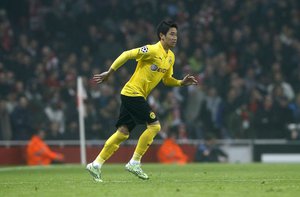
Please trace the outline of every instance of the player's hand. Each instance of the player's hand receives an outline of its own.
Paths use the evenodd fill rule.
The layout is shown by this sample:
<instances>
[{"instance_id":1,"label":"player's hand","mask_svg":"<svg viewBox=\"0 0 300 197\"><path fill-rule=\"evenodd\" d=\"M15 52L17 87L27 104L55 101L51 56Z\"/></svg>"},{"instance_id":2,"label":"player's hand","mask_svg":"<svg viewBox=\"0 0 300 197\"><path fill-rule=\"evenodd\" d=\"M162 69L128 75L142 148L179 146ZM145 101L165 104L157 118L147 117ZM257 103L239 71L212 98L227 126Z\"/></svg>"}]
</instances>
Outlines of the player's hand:
<instances>
[{"instance_id":1,"label":"player's hand","mask_svg":"<svg viewBox=\"0 0 300 197\"><path fill-rule=\"evenodd\" d=\"M100 74L96 74L93 76L93 80L97 83L99 84L103 82L108 80L109 76L108 71L104 72Z\"/></svg>"},{"instance_id":2,"label":"player's hand","mask_svg":"<svg viewBox=\"0 0 300 197\"><path fill-rule=\"evenodd\" d=\"M99 84L108 80L110 75L115 71L111 69L109 69L109 70L100 74L96 74L93 76L93 80L97 83Z\"/></svg>"},{"instance_id":3,"label":"player's hand","mask_svg":"<svg viewBox=\"0 0 300 197\"><path fill-rule=\"evenodd\" d=\"M187 75L183 78L183 79L181 83L183 85L198 85L198 81L196 80L194 76L190 76L189 74Z\"/></svg>"}]
</instances>

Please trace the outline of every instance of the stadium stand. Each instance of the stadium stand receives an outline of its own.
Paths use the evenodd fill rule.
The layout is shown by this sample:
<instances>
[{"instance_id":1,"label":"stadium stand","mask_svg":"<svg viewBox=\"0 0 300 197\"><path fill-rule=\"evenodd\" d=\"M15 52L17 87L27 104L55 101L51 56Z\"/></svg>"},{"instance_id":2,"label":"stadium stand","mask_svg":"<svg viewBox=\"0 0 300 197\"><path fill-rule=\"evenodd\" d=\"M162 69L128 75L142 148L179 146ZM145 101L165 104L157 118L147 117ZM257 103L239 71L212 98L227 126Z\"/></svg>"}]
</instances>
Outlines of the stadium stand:
<instances>
[{"instance_id":1,"label":"stadium stand","mask_svg":"<svg viewBox=\"0 0 300 197\"><path fill-rule=\"evenodd\" d=\"M254 0L207 0L203 1L191 0L166 1L152 0L127 1L115 0L104 1L64 0L47 1L37 0L28 1L22 0L18 1L18 6L14 6L14 1L2 0L0 4L0 140L28 140L33 132L39 128L47 128L47 140L78 140L78 118L76 106L76 77L82 76L89 98L85 101L86 109L86 137L91 140L102 140L107 138L114 129L119 100L116 96L134 68L134 62L124 65L112 80L101 86L95 85L91 80L92 75L106 69L123 50L155 42L155 25L164 18L171 18L179 24L179 42L174 51L176 55L175 76L182 77L186 72L195 75L200 82L200 86L179 89L162 87L152 93L149 100L161 120L164 132L174 125L184 125L179 139L202 139L206 133L211 132L219 139L282 139L299 140L299 129L289 129L289 123L300 124L300 44L299 40L300 28L299 1L295 0L262 1Z\"/></svg>"}]
</instances>

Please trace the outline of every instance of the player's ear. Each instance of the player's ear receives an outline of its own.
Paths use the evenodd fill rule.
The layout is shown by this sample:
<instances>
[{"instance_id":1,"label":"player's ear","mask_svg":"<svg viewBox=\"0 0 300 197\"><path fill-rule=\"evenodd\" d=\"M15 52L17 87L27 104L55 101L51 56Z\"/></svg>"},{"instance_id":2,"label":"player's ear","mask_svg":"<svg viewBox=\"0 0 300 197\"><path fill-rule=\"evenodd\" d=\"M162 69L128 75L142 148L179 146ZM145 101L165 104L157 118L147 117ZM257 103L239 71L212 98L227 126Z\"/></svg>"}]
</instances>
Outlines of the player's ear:
<instances>
[{"instance_id":1,"label":"player's ear","mask_svg":"<svg viewBox=\"0 0 300 197\"><path fill-rule=\"evenodd\" d=\"M165 35L162 33L159 34L161 40L164 40L165 39Z\"/></svg>"}]
</instances>

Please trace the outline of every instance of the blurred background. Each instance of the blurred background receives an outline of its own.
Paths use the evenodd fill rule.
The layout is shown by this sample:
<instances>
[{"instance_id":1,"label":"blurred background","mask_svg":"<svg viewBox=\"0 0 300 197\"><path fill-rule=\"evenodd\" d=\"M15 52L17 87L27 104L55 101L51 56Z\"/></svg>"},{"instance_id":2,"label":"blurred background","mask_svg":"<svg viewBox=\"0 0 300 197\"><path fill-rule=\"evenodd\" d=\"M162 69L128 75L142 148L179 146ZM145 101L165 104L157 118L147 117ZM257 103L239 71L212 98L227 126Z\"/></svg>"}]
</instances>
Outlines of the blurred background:
<instances>
[{"instance_id":1,"label":"blurred background","mask_svg":"<svg viewBox=\"0 0 300 197\"><path fill-rule=\"evenodd\" d=\"M148 100L162 124L162 131L157 138L157 147L165 139L170 129L177 131L177 141L184 149L192 162L198 145L208 136L213 136L228 154L230 162L243 162L262 161L263 153L294 154L294 159L300 155L300 2L296 0L184 0L106 0L0 0L0 153L8 155L0 164L21 164L25 162L23 151L26 144L33 134L42 129L46 131L45 140L56 149L66 153L66 162L78 162L79 131L76 82L77 76L82 76L87 93L85 127L88 150L88 157L93 158L104 140L114 132L120 103L119 92L135 70L135 62L131 61L122 66L109 81L102 85L95 85L91 79L93 74L105 71L122 51L157 42L156 26L162 19L171 19L179 24L178 44L174 51L176 58L174 69L174 77L181 78L189 72L201 82L199 86L176 88L165 87L161 85L152 92ZM138 127L129 138L134 142L138 137L143 129ZM156 144L145 161L155 162ZM132 148L130 140L125 148Z\"/></svg>"}]
</instances>

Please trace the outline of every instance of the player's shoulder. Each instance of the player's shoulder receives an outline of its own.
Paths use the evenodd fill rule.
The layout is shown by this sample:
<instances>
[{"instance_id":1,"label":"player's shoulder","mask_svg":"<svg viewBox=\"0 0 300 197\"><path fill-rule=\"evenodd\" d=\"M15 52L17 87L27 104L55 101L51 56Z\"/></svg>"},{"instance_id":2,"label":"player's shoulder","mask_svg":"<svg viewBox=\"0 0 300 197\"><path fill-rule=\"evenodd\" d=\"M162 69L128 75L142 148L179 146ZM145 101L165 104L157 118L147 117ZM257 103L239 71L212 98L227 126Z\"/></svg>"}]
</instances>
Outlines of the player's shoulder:
<instances>
[{"instance_id":1,"label":"player's shoulder","mask_svg":"<svg viewBox=\"0 0 300 197\"><path fill-rule=\"evenodd\" d=\"M139 53L144 54L150 55L154 53L155 53L156 49L155 51L155 46L152 44L146 44L148 45L141 46L139 49Z\"/></svg>"},{"instance_id":2,"label":"player's shoulder","mask_svg":"<svg viewBox=\"0 0 300 197\"><path fill-rule=\"evenodd\" d=\"M155 44L150 44L146 45L146 46L150 52L153 51L157 51L158 46L157 43Z\"/></svg>"},{"instance_id":3,"label":"player's shoulder","mask_svg":"<svg viewBox=\"0 0 300 197\"><path fill-rule=\"evenodd\" d=\"M145 45L141 47L140 46L139 51L142 53L148 53L149 51L149 45Z\"/></svg>"}]
</instances>

